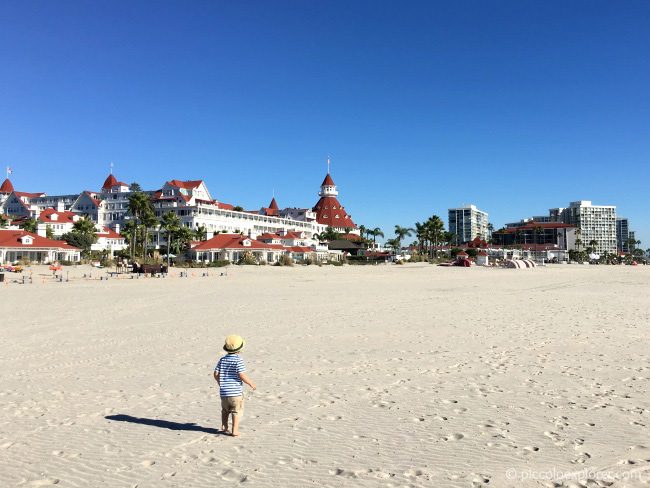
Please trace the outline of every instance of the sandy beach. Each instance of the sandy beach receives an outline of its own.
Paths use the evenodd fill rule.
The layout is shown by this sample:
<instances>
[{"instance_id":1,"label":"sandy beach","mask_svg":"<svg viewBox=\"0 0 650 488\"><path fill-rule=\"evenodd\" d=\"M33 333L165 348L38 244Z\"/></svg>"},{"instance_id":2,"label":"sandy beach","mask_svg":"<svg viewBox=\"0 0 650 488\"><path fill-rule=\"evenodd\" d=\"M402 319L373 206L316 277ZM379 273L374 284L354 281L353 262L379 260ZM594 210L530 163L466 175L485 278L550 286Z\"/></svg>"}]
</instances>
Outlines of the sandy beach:
<instances>
[{"instance_id":1,"label":"sandy beach","mask_svg":"<svg viewBox=\"0 0 650 488\"><path fill-rule=\"evenodd\" d=\"M650 486L649 299L650 267L560 266L523 270L445 268L416 264L367 267L233 267L190 272L190 277L97 280L100 270L89 280L80 279L90 268L70 268L71 282L55 283L46 268L33 268L31 285L0 284L2 310L0 344L0 486L123 487L209 487L242 484L258 487L348 486L389 487ZM242 356L259 389L246 392L246 410L239 439L221 435L218 389L211 375L226 334L239 333L248 341Z\"/></svg>"}]
</instances>

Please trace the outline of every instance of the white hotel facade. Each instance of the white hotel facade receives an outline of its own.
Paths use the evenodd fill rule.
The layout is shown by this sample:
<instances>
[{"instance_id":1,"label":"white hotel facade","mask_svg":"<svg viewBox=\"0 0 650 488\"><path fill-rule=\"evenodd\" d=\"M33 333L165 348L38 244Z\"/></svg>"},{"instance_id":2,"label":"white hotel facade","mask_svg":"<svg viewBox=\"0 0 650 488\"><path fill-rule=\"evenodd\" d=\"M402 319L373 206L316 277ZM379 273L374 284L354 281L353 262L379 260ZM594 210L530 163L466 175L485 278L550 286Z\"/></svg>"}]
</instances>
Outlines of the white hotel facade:
<instances>
[{"instance_id":1,"label":"white hotel facade","mask_svg":"<svg viewBox=\"0 0 650 488\"><path fill-rule=\"evenodd\" d=\"M194 230L204 228L208 239L216 233L242 234L254 239L263 234L283 234L289 232L303 232L308 242L315 243L314 235L321 233L330 226L340 232L358 233L356 226L337 198L337 190L328 172L319 191L320 198L315 207L279 209L274 198L269 206L254 211L238 210L232 205L221 202L213 198L203 180L193 180L187 181L169 180L158 190L143 192L150 196L156 216L159 220L168 212L174 212L180 219L183 225ZM128 209L131 192L128 184L119 181L110 173L99 192L85 191L79 194L52 196L41 193L16 192L8 178L0 188L0 213L16 218L25 217L38 218L41 213L53 209L62 212L67 211L86 216L100 227L106 227L118 233L131 218ZM165 242L165 232L152 229L154 246Z\"/></svg>"}]
</instances>

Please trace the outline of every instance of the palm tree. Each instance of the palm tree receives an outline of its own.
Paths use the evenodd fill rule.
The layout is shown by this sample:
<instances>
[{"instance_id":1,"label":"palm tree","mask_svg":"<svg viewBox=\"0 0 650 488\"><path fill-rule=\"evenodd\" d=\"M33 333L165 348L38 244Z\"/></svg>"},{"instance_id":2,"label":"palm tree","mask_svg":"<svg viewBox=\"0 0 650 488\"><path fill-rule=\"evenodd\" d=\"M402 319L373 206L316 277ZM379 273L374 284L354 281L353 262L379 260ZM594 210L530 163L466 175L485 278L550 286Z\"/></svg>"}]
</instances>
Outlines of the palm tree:
<instances>
[{"instance_id":1,"label":"palm tree","mask_svg":"<svg viewBox=\"0 0 650 488\"><path fill-rule=\"evenodd\" d=\"M1 214L0 215L0 228L5 228L8 224L8 218Z\"/></svg>"},{"instance_id":2,"label":"palm tree","mask_svg":"<svg viewBox=\"0 0 650 488\"><path fill-rule=\"evenodd\" d=\"M580 251L580 247L582 246L583 242L580 238L577 238L575 241L575 245L578 251Z\"/></svg>"},{"instance_id":3,"label":"palm tree","mask_svg":"<svg viewBox=\"0 0 650 488\"><path fill-rule=\"evenodd\" d=\"M325 231L323 231L320 235L321 239L323 239L323 241L328 241L337 240L340 236L340 234L334 230L334 228L330 226L328 226Z\"/></svg>"},{"instance_id":4,"label":"palm tree","mask_svg":"<svg viewBox=\"0 0 650 488\"><path fill-rule=\"evenodd\" d=\"M161 226L167 233L167 269L169 270L170 265L171 243L172 239L172 235L177 232L180 227L181 223L180 219L176 213L172 211L168 211L161 220Z\"/></svg>"},{"instance_id":5,"label":"palm tree","mask_svg":"<svg viewBox=\"0 0 650 488\"><path fill-rule=\"evenodd\" d=\"M427 244L428 242L427 238L428 236L426 223L415 222L415 233L418 240L417 241L418 250L420 254L423 254L424 249L427 248Z\"/></svg>"},{"instance_id":6,"label":"palm tree","mask_svg":"<svg viewBox=\"0 0 650 488\"><path fill-rule=\"evenodd\" d=\"M175 238L176 236L177 253L181 253L181 249L185 249L193 238L193 234L192 230L188 227L182 225L176 232Z\"/></svg>"},{"instance_id":7,"label":"palm tree","mask_svg":"<svg viewBox=\"0 0 650 488\"><path fill-rule=\"evenodd\" d=\"M386 241L386 245L392 248L394 254L396 255L399 250L401 246L401 245L400 241L396 238L391 238Z\"/></svg>"},{"instance_id":8,"label":"palm tree","mask_svg":"<svg viewBox=\"0 0 650 488\"><path fill-rule=\"evenodd\" d=\"M426 223L427 232L428 230L429 240L433 242L434 248L433 254L437 257L437 249L444 232L444 224L441 218L436 215L431 216Z\"/></svg>"},{"instance_id":9,"label":"palm tree","mask_svg":"<svg viewBox=\"0 0 650 488\"><path fill-rule=\"evenodd\" d=\"M360 235L363 239L364 237L367 229L364 225L360 225L358 228L360 233Z\"/></svg>"},{"instance_id":10,"label":"palm tree","mask_svg":"<svg viewBox=\"0 0 650 488\"><path fill-rule=\"evenodd\" d=\"M137 239L137 226L135 220L128 220L122 228L120 233L125 236L128 240L130 250L130 254L132 258L134 252L135 246L135 242Z\"/></svg>"},{"instance_id":11,"label":"palm tree","mask_svg":"<svg viewBox=\"0 0 650 488\"><path fill-rule=\"evenodd\" d=\"M158 221L155 217L151 201L148 195L140 191L136 191L129 195L128 211L134 218L136 229L144 227L144 232L147 232L146 228L153 226ZM143 258L146 258L146 244L147 238L143 235ZM135 253L135 245L133 245L131 253L132 258Z\"/></svg>"},{"instance_id":12,"label":"palm tree","mask_svg":"<svg viewBox=\"0 0 650 488\"><path fill-rule=\"evenodd\" d=\"M37 231L37 226L38 224L35 218L30 218L21 223L19 227L26 231L32 233L36 233Z\"/></svg>"},{"instance_id":13,"label":"palm tree","mask_svg":"<svg viewBox=\"0 0 650 488\"><path fill-rule=\"evenodd\" d=\"M159 222L155 215L153 209L147 208L143 213L141 217L141 223L143 235L143 260L146 261L147 253L148 241L149 233L149 229L156 228L159 224Z\"/></svg>"},{"instance_id":14,"label":"palm tree","mask_svg":"<svg viewBox=\"0 0 650 488\"><path fill-rule=\"evenodd\" d=\"M96 234L96 229L95 224L88 218L80 218L75 222L73 226L73 230L85 234Z\"/></svg>"},{"instance_id":15,"label":"palm tree","mask_svg":"<svg viewBox=\"0 0 650 488\"><path fill-rule=\"evenodd\" d=\"M195 236L197 240L201 241L205 241L206 240L207 232L207 228L203 225L198 226L195 231Z\"/></svg>"},{"instance_id":16,"label":"palm tree","mask_svg":"<svg viewBox=\"0 0 650 488\"><path fill-rule=\"evenodd\" d=\"M398 248L401 248L401 241L406 237L412 235L413 232L415 232L414 229L410 228L402 227L398 225L395 225L395 229L394 231L395 235L395 239L398 245Z\"/></svg>"},{"instance_id":17,"label":"palm tree","mask_svg":"<svg viewBox=\"0 0 650 488\"><path fill-rule=\"evenodd\" d=\"M383 232L379 227L375 227L372 231L367 231L368 233L369 234L373 236L373 245L376 245L376 238L379 237L385 237Z\"/></svg>"}]
</instances>

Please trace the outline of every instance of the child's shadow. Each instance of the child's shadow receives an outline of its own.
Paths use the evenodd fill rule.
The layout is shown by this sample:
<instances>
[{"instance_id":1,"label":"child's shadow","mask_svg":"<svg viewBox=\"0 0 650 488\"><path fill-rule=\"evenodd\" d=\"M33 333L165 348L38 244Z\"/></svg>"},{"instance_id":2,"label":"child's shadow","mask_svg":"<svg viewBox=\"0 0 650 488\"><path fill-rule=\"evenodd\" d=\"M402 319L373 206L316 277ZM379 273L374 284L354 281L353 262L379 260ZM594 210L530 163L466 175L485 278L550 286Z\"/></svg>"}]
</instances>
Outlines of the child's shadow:
<instances>
[{"instance_id":1,"label":"child's shadow","mask_svg":"<svg viewBox=\"0 0 650 488\"><path fill-rule=\"evenodd\" d=\"M133 416L122 414L115 415L111 415L105 416L105 419L109 420L134 423L146 425L173 430L177 430L196 431L211 434L220 434L227 435L227 433L213 428L209 428L197 425L194 423L179 423L170 421L155 419L133 417Z\"/></svg>"}]
</instances>

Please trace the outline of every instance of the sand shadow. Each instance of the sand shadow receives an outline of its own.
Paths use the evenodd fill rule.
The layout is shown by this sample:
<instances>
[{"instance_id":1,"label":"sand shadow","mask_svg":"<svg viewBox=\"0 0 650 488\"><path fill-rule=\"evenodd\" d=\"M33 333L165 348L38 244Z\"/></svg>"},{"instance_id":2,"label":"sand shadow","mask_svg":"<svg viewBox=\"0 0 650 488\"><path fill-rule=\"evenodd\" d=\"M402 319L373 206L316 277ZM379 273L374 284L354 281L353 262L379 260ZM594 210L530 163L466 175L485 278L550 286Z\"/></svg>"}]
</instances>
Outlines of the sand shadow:
<instances>
[{"instance_id":1,"label":"sand shadow","mask_svg":"<svg viewBox=\"0 0 650 488\"><path fill-rule=\"evenodd\" d=\"M218 429L205 427L192 423L180 423L157 419L141 418L123 414L105 416L105 419L114 421L127 422L151 426L172 430L194 431L207 433L210 434L217 434L228 435L228 434Z\"/></svg>"}]
</instances>

